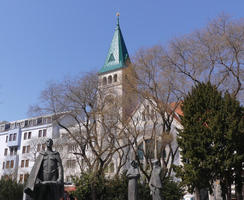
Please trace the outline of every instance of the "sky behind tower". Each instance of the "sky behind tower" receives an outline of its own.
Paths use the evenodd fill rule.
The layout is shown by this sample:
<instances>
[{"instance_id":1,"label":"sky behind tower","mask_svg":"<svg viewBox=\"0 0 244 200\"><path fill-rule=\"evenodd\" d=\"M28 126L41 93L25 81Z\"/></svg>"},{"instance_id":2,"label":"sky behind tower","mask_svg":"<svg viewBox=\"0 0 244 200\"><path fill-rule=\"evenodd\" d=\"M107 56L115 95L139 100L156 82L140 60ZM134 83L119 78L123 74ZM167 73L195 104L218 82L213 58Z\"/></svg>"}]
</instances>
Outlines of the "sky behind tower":
<instances>
[{"instance_id":1,"label":"sky behind tower","mask_svg":"<svg viewBox=\"0 0 244 200\"><path fill-rule=\"evenodd\" d=\"M116 12L120 12L120 25L129 54L133 56L138 49L142 47L150 47L157 44L166 44L170 39L190 33L197 29L203 28L209 21L222 13L226 13L236 19L243 17L244 0L206 0L202 1L192 0L154 0L150 1L142 0L125 0L121 1L111 0L91 0L87 1L77 0L43 0L39 1L27 0L0 0L0 67L1 71L0 86L0 121L6 120L12 121L28 117L27 112L30 105L37 103L41 92L47 85L48 82L60 80L67 76L73 76L91 71L98 71L104 64L116 25Z\"/></svg>"}]
</instances>

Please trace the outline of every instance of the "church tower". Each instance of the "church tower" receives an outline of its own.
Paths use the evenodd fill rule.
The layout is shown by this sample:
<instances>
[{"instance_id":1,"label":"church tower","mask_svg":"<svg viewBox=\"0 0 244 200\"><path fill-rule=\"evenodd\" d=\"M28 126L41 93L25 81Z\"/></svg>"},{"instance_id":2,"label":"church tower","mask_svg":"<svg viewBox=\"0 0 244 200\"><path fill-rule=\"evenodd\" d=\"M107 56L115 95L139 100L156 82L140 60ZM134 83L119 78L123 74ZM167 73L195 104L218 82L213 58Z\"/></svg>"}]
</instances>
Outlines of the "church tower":
<instances>
[{"instance_id":1,"label":"church tower","mask_svg":"<svg viewBox=\"0 0 244 200\"><path fill-rule=\"evenodd\" d=\"M111 102L112 101L120 102L120 106L121 110L120 111L123 119L127 118L127 117L131 112L132 103L131 100L136 98L131 96L129 90L133 87L132 79L128 79L132 71L131 68L129 55L124 41L120 27L119 20L119 13L117 13L117 24L111 44L107 55L105 63L98 73L99 83L99 88L103 93L103 98ZM129 104L130 101L130 106Z\"/></svg>"}]
</instances>

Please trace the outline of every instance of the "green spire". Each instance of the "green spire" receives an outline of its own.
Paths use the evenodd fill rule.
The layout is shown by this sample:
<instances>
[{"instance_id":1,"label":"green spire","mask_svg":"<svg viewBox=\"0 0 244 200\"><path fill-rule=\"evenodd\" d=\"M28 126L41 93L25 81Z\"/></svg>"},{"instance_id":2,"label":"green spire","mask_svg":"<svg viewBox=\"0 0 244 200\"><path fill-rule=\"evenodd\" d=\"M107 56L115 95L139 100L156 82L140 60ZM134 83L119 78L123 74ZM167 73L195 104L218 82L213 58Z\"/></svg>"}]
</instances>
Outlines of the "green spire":
<instances>
[{"instance_id":1,"label":"green spire","mask_svg":"<svg viewBox=\"0 0 244 200\"><path fill-rule=\"evenodd\" d=\"M107 72L116 70L121 68L126 67L126 62L129 61L129 57L127 49L121 32L119 22L119 13L117 13L117 24L113 38L108 53L105 63L101 70L100 69L99 74L101 74Z\"/></svg>"}]
</instances>

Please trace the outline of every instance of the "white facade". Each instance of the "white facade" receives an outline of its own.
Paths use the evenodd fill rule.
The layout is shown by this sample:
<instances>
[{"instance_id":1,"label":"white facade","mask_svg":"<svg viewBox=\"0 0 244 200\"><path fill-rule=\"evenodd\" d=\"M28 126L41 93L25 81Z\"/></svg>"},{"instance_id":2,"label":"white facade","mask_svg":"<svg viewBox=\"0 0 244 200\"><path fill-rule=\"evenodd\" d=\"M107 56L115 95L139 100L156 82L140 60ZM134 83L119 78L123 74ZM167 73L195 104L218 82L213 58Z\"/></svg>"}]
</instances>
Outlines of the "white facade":
<instances>
[{"instance_id":1,"label":"white facade","mask_svg":"<svg viewBox=\"0 0 244 200\"><path fill-rule=\"evenodd\" d=\"M11 122L2 123L0 126L0 177L8 176L9 177L14 178L19 182L24 182L33 166L34 162L40 151L45 149L45 142L47 138L52 138L54 141L60 139L60 128L56 124L52 122L52 116L43 116L41 117L33 118ZM67 163L67 159L74 160L72 155L63 159L63 164L66 168ZM68 172L75 167L74 161L72 166L68 160L69 165L66 171ZM70 154L67 151L68 146L64 147L64 149L67 152L66 155ZM64 177L66 180L66 172Z\"/></svg>"}]
</instances>

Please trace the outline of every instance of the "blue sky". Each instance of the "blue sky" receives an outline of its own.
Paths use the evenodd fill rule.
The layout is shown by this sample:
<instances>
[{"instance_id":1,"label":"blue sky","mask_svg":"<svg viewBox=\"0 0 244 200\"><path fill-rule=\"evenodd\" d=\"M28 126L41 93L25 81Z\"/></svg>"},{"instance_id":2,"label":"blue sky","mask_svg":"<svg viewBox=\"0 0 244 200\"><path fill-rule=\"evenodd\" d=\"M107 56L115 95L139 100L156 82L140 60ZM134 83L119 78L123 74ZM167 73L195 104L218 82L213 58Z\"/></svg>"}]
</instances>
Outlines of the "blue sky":
<instances>
[{"instance_id":1,"label":"blue sky","mask_svg":"<svg viewBox=\"0 0 244 200\"><path fill-rule=\"evenodd\" d=\"M116 24L116 12L120 12L120 25L130 56L132 56L140 47L150 47L156 44L165 44L171 39L189 33L206 25L209 20L224 12L237 19L243 17L244 4L243 0L156 0L88 0L0 0L0 113L0 121L5 120L12 121L28 117L27 112L30 105L37 103L41 92L47 85L48 82L59 80L67 76L74 76L78 74L100 69L104 63L106 57Z\"/></svg>"}]
</instances>

